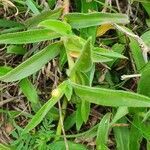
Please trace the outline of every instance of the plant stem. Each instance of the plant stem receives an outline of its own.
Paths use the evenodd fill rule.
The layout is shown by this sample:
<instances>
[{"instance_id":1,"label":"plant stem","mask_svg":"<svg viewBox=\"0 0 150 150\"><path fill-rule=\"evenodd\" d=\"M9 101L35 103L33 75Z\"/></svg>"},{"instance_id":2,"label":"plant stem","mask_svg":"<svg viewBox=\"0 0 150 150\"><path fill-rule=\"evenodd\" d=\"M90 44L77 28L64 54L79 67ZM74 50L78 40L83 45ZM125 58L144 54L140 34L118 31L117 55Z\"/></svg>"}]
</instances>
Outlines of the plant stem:
<instances>
[{"instance_id":1,"label":"plant stem","mask_svg":"<svg viewBox=\"0 0 150 150\"><path fill-rule=\"evenodd\" d=\"M63 122L66 114L67 102L66 98L64 98L63 103L61 108L60 101L58 102L59 108L60 119L59 120L56 133L57 137L56 136L55 141L58 140L59 140L59 136L61 135L61 131L63 131L64 131L64 129ZM63 132L64 136L66 134Z\"/></svg>"}]
</instances>

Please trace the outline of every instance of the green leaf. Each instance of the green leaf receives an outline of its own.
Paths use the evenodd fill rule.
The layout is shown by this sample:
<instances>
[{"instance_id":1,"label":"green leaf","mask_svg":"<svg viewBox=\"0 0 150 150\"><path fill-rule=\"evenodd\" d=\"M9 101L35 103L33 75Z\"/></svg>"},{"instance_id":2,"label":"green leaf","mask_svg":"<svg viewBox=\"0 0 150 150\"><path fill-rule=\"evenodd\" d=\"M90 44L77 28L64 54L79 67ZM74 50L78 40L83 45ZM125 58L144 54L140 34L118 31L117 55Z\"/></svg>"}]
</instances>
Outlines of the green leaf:
<instances>
[{"instance_id":1,"label":"green leaf","mask_svg":"<svg viewBox=\"0 0 150 150\"><path fill-rule=\"evenodd\" d=\"M89 117L90 111L90 103L85 100L82 100L81 103L81 115L84 122L86 123Z\"/></svg>"},{"instance_id":2,"label":"green leaf","mask_svg":"<svg viewBox=\"0 0 150 150\"><path fill-rule=\"evenodd\" d=\"M0 77L6 74L10 71L12 70L12 68L7 66L0 66Z\"/></svg>"},{"instance_id":3,"label":"green leaf","mask_svg":"<svg viewBox=\"0 0 150 150\"><path fill-rule=\"evenodd\" d=\"M114 60L111 58L126 58L126 57L118 53L108 49L104 48L96 47L92 47L91 52L92 50L92 61L95 62L106 62ZM73 35L73 36L65 38L64 39L64 44L67 51L67 52L71 52L69 53L74 52L78 54L78 55L80 54L82 49L83 49L83 45L84 46L86 41L80 37L76 36Z\"/></svg>"},{"instance_id":4,"label":"green leaf","mask_svg":"<svg viewBox=\"0 0 150 150\"><path fill-rule=\"evenodd\" d=\"M109 57L102 56L99 54L97 54L93 52L92 54L92 58L93 62L97 63L100 62L109 62L113 61L113 58L107 58Z\"/></svg>"},{"instance_id":5,"label":"green leaf","mask_svg":"<svg viewBox=\"0 0 150 150\"><path fill-rule=\"evenodd\" d=\"M4 34L8 33L17 32L25 29L25 27L21 26L23 27L19 26L21 27L14 27L6 29L0 31L0 34Z\"/></svg>"},{"instance_id":6,"label":"green leaf","mask_svg":"<svg viewBox=\"0 0 150 150\"><path fill-rule=\"evenodd\" d=\"M67 23L57 20L54 20L50 19L48 20L43 21L37 26L42 27L44 27L53 31L62 35L66 35L64 36L71 34L72 33L71 26Z\"/></svg>"},{"instance_id":7,"label":"green leaf","mask_svg":"<svg viewBox=\"0 0 150 150\"><path fill-rule=\"evenodd\" d=\"M129 146L130 150L139 150L140 148L140 143L142 139L142 134L141 134L139 129L138 129L133 125L131 125L130 131L129 135L130 133L129 141L130 139L130 146L129 144L130 148ZM139 119L139 118L135 113L133 120L133 124L137 124L137 123Z\"/></svg>"},{"instance_id":8,"label":"green leaf","mask_svg":"<svg viewBox=\"0 0 150 150\"><path fill-rule=\"evenodd\" d=\"M65 95L68 101L70 101L72 96L73 90L71 85L69 81L66 87Z\"/></svg>"},{"instance_id":9,"label":"green leaf","mask_svg":"<svg viewBox=\"0 0 150 150\"><path fill-rule=\"evenodd\" d=\"M32 0L26 0L26 3L29 9L35 14L40 14L40 12L36 6L34 1Z\"/></svg>"},{"instance_id":10,"label":"green leaf","mask_svg":"<svg viewBox=\"0 0 150 150\"><path fill-rule=\"evenodd\" d=\"M93 1L81 0L79 0L78 3L81 2L81 12L84 13L88 13L90 9L91 12L98 11L99 8L97 7L97 3ZM80 30L80 35L82 38L87 39L91 36L92 38L92 44L94 44L96 39L97 27L95 26L92 27L84 28Z\"/></svg>"},{"instance_id":11,"label":"green leaf","mask_svg":"<svg viewBox=\"0 0 150 150\"><path fill-rule=\"evenodd\" d=\"M79 29L80 28L84 28L88 27L101 25L104 24L110 24L114 23L123 24L128 24L129 22L128 16L124 14L110 13L92 12L94 13L69 13L65 15L65 19L72 27L73 28Z\"/></svg>"},{"instance_id":12,"label":"green leaf","mask_svg":"<svg viewBox=\"0 0 150 150\"><path fill-rule=\"evenodd\" d=\"M99 124L99 125L97 133L96 144L97 150L108 150L107 145L106 147L108 140L108 136L109 132L110 124L111 113L107 113L102 119Z\"/></svg>"},{"instance_id":13,"label":"green leaf","mask_svg":"<svg viewBox=\"0 0 150 150\"><path fill-rule=\"evenodd\" d=\"M128 127L113 127L114 134L116 143L117 143L117 150L130 150L129 147L129 137L134 135L129 135L129 131ZM122 123L123 124L127 123L126 119L124 118L122 118L122 119L118 121L118 123Z\"/></svg>"},{"instance_id":14,"label":"green leaf","mask_svg":"<svg viewBox=\"0 0 150 150\"><path fill-rule=\"evenodd\" d=\"M117 121L123 117L127 114L129 113L128 110L128 108L124 106L118 108L116 113L111 122L111 126L112 125L117 122Z\"/></svg>"},{"instance_id":15,"label":"green leaf","mask_svg":"<svg viewBox=\"0 0 150 150\"><path fill-rule=\"evenodd\" d=\"M0 143L0 150L11 150L13 149L5 145Z\"/></svg>"},{"instance_id":16,"label":"green leaf","mask_svg":"<svg viewBox=\"0 0 150 150\"><path fill-rule=\"evenodd\" d=\"M3 76L0 77L0 81L9 82L11 82L23 79L23 78L27 77L41 69L47 62L56 57L59 53L61 47L61 43L59 42L52 44L48 46L39 52L28 59L12 70Z\"/></svg>"},{"instance_id":17,"label":"green leaf","mask_svg":"<svg viewBox=\"0 0 150 150\"><path fill-rule=\"evenodd\" d=\"M37 92L35 88L31 82L30 83L29 79L25 78L21 80L19 84L20 87L22 91L29 101L34 104L38 104L39 100Z\"/></svg>"},{"instance_id":18,"label":"green leaf","mask_svg":"<svg viewBox=\"0 0 150 150\"><path fill-rule=\"evenodd\" d=\"M50 110L60 99L64 94L64 93L66 86L66 82L61 83L52 93L52 96L50 100L47 101L35 115L27 125L24 129L22 134L27 133L37 126L43 119L45 116Z\"/></svg>"},{"instance_id":19,"label":"green leaf","mask_svg":"<svg viewBox=\"0 0 150 150\"><path fill-rule=\"evenodd\" d=\"M0 27L5 28L19 27L24 27L24 25L20 23L13 21L12 20L0 19Z\"/></svg>"},{"instance_id":20,"label":"green leaf","mask_svg":"<svg viewBox=\"0 0 150 150\"><path fill-rule=\"evenodd\" d=\"M95 54L100 55L108 57L119 58L126 59L126 57L118 53L111 50L110 50L103 48L95 47L94 49L94 53L97 53Z\"/></svg>"},{"instance_id":21,"label":"green leaf","mask_svg":"<svg viewBox=\"0 0 150 150\"><path fill-rule=\"evenodd\" d=\"M80 56L77 60L73 68L72 69L70 74L72 74L77 71L80 72L87 72L91 69L92 65L91 50L92 47L91 42L91 38L89 38L85 44L83 48Z\"/></svg>"},{"instance_id":22,"label":"green leaf","mask_svg":"<svg viewBox=\"0 0 150 150\"><path fill-rule=\"evenodd\" d=\"M75 121L76 119L76 127L77 131L79 131L83 123L83 120L81 114L81 103L77 104L76 117Z\"/></svg>"},{"instance_id":23,"label":"green leaf","mask_svg":"<svg viewBox=\"0 0 150 150\"><path fill-rule=\"evenodd\" d=\"M41 22L48 19L58 19L60 17L62 10L63 9L58 8L60 9L52 10L45 11L38 15L34 16L30 18L25 21L24 20L24 25L29 28L30 27L36 26L37 25Z\"/></svg>"},{"instance_id":24,"label":"green leaf","mask_svg":"<svg viewBox=\"0 0 150 150\"><path fill-rule=\"evenodd\" d=\"M66 150L65 142L63 141L57 141L57 142L50 144L50 146L51 150ZM74 143L69 141L67 141L68 145L70 150L87 150L83 145Z\"/></svg>"},{"instance_id":25,"label":"green leaf","mask_svg":"<svg viewBox=\"0 0 150 150\"><path fill-rule=\"evenodd\" d=\"M21 44L34 43L42 41L55 39L60 37L60 35L50 30L46 29L35 29L31 30L25 31L20 32L10 33L0 35L0 44Z\"/></svg>"},{"instance_id":26,"label":"green leaf","mask_svg":"<svg viewBox=\"0 0 150 150\"><path fill-rule=\"evenodd\" d=\"M113 45L111 49L113 50L110 52L114 52L121 55L123 52L125 48L125 45L116 43L116 44ZM119 59L117 58L116 58L111 62L107 63L110 67ZM111 54L111 56L112 56L112 55ZM122 54L122 56L123 56L123 55Z\"/></svg>"},{"instance_id":27,"label":"green leaf","mask_svg":"<svg viewBox=\"0 0 150 150\"><path fill-rule=\"evenodd\" d=\"M24 55L27 51L25 48L24 49L22 45L10 45L8 46L7 47L7 53L15 54L20 55Z\"/></svg>"},{"instance_id":28,"label":"green leaf","mask_svg":"<svg viewBox=\"0 0 150 150\"><path fill-rule=\"evenodd\" d=\"M147 30L144 34L143 33L141 37L145 43L146 44L150 47L150 37L149 39L150 35L150 29L148 32Z\"/></svg>"},{"instance_id":29,"label":"green leaf","mask_svg":"<svg viewBox=\"0 0 150 150\"><path fill-rule=\"evenodd\" d=\"M140 115L134 114L136 115L133 121L132 122L129 120L130 123L139 131L142 136L143 137L148 140L150 140L150 133L149 122L147 121L148 122L143 122L143 120L141 119L144 119L139 116ZM135 142L137 142L136 140Z\"/></svg>"},{"instance_id":30,"label":"green leaf","mask_svg":"<svg viewBox=\"0 0 150 150\"><path fill-rule=\"evenodd\" d=\"M142 95L130 92L123 91L119 90L113 90L101 88L90 87L76 84L74 83L72 83L73 89L74 87L75 92L81 99L85 99L85 100L90 102L93 103L100 105L116 107L120 106L135 107L150 107L150 98Z\"/></svg>"},{"instance_id":31,"label":"green leaf","mask_svg":"<svg viewBox=\"0 0 150 150\"><path fill-rule=\"evenodd\" d=\"M129 44L133 58L134 59L137 70L140 71L143 67L145 64L144 57L143 59L142 51L140 47L138 42L132 38L130 38L130 44Z\"/></svg>"},{"instance_id":32,"label":"green leaf","mask_svg":"<svg viewBox=\"0 0 150 150\"><path fill-rule=\"evenodd\" d=\"M150 8L149 10L150 6L150 3L144 3L144 0L140 0L143 2L142 4L149 16L150 16ZM146 1L150 2L148 0Z\"/></svg>"},{"instance_id":33,"label":"green leaf","mask_svg":"<svg viewBox=\"0 0 150 150\"><path fill-rule=\"evenodd\" d=\"M149 96L150 98L150 77L149 79L150 75L150 69L148 64L144 69L144 71L142 71L140 79L138 83L138 90L137 88L138 93L145 95L145 96Z\"/></svg>"},{"instance_id":34,"label":"green leaf","mask_svg":"<svg viewBox=\"0 0 150 150\"><path fill-rule=\"evenodd\" d=\"M150 28L150 19L146 19L146 23L149 28Z\"/></svg>"},{"instance_id":35,"label":"green leaf","mask_svg":"<svg viewBox=\"0 0 150 150\"><path fill-rule=\"evenodd\" d=\"M74 111L73 113L67 116L66 117L65 122L64 120L64 125L65 131L69 130L76 122L76 112Z\"/></svg>"}]
</instances>

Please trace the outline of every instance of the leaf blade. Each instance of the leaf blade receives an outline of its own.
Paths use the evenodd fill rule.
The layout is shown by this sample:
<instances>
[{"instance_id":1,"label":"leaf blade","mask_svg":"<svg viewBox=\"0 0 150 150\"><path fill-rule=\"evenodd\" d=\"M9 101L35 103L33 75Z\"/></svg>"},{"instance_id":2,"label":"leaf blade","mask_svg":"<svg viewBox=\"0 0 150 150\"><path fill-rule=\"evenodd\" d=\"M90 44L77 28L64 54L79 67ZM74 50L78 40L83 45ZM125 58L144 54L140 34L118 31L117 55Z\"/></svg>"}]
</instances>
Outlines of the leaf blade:
<instances>
[{"instance_id":1,"label":"leaf blade","mask_svg":"<svg viewBox=\"0 0 150 150\"><path fill-rule=\"evenodd\" d=\"M74 28L78 28L76 29L89 27L93 26L96 26L104 24L109 24L116 23L125 24L129 23L129 20L127 15L121 14L116 14L106 13L97 12L93 13L70 13L65 15L65 17L66 21Z\"/></svg>"},{"instance_id":2,"label":"leaf blade","mask_svg":"<svg viewBox=\"0 0 150 150\"><path fill-rule=\"evenodd\" d=\"M48 46L41 51L34 55L12 70L3 76L0 77L0 81L8 82L12 82L15 81L20 80L34 73L39 70L49 61L58 55L60 50L61 44L62 43L59 42L52 44Z\"/></svg>"},{"instance_id":3,"label":"leaf blade","mask_svg":"<svg viewBox=\"0 0 150 150\"><path fill-rule=\"evenodd\" d=\"M119 90L113 90L101 88L96 88L92 87L84 86L78 84L72 83L72 85L74 89L76 94L82 99L84 99L92 103L94 103L100 105L116 107L120 106L135 107L150 107L150 98L142 95L130 92L123 91ZM89 96L90 94L90 98Z\"/></svg>"},{"instance_id":4,"label":"leaf blade","mask_svg":"<svg viewBox=\"0 0 150 150\"><path fill-rule=\"evenodd\" d=\"M0 44L21 44L34 43L42 41L56 39L54 38L59 38L61 35L57 33L50 31L52 30L44 29L31 29L33 30L24 31L20 32L10 33L0 35Z\"/></svg>"}]
</instances>

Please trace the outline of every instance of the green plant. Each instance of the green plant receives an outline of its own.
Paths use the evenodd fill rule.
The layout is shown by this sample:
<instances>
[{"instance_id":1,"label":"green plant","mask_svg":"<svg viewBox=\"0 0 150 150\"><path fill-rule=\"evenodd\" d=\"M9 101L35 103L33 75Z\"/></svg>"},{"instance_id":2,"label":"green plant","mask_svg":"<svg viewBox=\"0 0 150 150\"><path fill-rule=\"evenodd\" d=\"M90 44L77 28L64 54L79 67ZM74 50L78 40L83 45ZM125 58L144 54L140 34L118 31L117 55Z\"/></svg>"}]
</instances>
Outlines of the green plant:
<instances>
[{"instance_id":1,"label":"green plant","mask_svg":"<svg viewBox=\"0 0 150 150\"><path fill-rule=\"evenodd\" d=\"M14 141L10 143L11 148L27 150L28 149L50 150L57 149L89 149L83 144L77 144L71 140L80 137L89 138L95 141L96 145L96 149L101 150L109 149L110 144L108 144L110 133L113 133L116 145L116 149L121 150L128 149L126 150L139 149L143 139L146 141L147 148L149 148L150 132L149 121L150 94L149 79L150 69L148 59L148 55L150 43L149 38L150 32L147 31L139 37L131 31L132 27L130 23L128 15L119 13L97 12L103 8L100 4L104 5L104 9L110 9L110 5L93 1L88 2L84 0L79 3L75 1L75 8L79 11L74 13L65 12L65 9L58 8L54 10L48 10L44 12L40 13L41 7L36 2L27 0L25 5L36 15L20 23L4 19L0 21L0 26L4 28L1 33L0 38L0 44L5 44L7 48L7 54L23 55L25 60L14 68L7 65L0 66L0 81L11 83L17 81L18 87L28 101L34 114L33 116L26 116L26 125L19 127L16 123L14 115L12 118L15 129L11 134ZM63 74L63 79L58 79L51 92L50 99L44 103L40 97L40 91L33 82L38 80L37 72L41 70L47 63L55 60L59 61L59 69ZM83 125L89 124L92 111L95 105L102 109L106 109L102 117L97 119L96 123L85 132L81 133ZM113 36L117 36L117 40L96 37L106 33L110 30L113 30ZM25 6L24 1L14 1L18 7ZM71 104L73 108L71 115L67 109ZM50 7L54 7L54 1L48 1ZM147 6L143 1L140 1L148 13ZM137 87L130 88L132 80ZM115 67L120 69L122 66L122 72L116 71ZM120 62L126 63L129 62L129 68ZM141 77L136 80L129 79L132 77ZM27 51L28 46L34 47L30 51ZM75 132L71 135L68 134L71 129ZM120 79L121 77L126 80L122 81ZM95 12L88 12L89 9ZM96 33L99 29L99 34ZM0 146L5 148L5 145ZM122 76L124 74L128 75Z\"/></svg>"}]
</instances>

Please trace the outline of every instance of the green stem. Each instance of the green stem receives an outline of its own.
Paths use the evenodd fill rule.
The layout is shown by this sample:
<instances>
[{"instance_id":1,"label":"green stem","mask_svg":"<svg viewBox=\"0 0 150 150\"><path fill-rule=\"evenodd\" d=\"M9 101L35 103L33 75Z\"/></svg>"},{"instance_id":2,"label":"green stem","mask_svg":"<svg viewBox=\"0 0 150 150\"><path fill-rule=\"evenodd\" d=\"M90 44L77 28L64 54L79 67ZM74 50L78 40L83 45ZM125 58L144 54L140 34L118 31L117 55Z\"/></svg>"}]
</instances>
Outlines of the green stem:
<instances>
[{"instance_id":1,"label":"green stem","mask_svg":"<svg viewBox=\"0 0 150 150\"><path fill-rule=\"evenodd\" d=\"M64 120L66 113L67 104L68 104L66 97L65 96L62 104L62 109L61 107L62 110L60 114L60 118L58 124L56 134L55 141L59 140L62 130L63 126L62 128L62 123Z\"/></svg>"}]
</instances>

